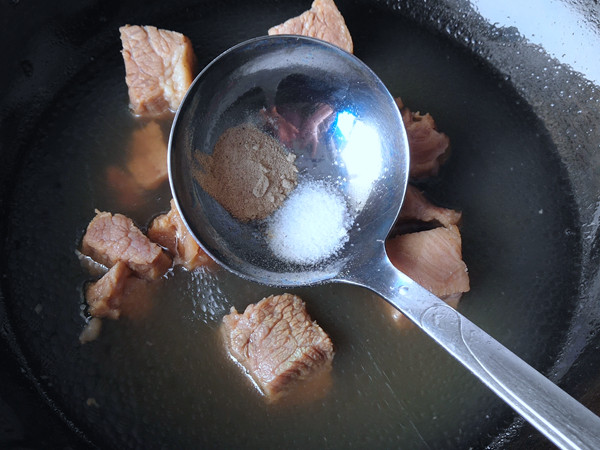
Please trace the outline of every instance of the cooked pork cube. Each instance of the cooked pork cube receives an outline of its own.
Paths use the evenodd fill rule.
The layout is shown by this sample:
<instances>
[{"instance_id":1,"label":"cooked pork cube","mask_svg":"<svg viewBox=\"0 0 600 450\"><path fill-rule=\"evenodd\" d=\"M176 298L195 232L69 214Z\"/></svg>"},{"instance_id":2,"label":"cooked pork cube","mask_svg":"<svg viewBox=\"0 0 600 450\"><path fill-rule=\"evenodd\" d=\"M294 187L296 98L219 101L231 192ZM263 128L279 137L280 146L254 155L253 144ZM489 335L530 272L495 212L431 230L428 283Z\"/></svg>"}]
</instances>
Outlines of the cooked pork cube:
<instances>
[{"instance_id":1,"label":"cooked pork cube","mask_svg":"<svg viewBox=\"0 0 600 450\"><path fill-rule=\"evenodd\" d=\"M469 291L469 278L466 265L462 259L461 238L459 230L455 225L448 227L440 227L430 230L396 236L386 242L387 254L394 266L428 290L440 298L445 299Z\"/></svg>"},{"instance_id":2,"label":"cooked pork cube","mask_svg":"<svg viewBox=\"0 0 600 450\"><path fill-rule=\"evenodd\" d=\"M445 227L449 227L458 224L461 218L461 213L457 211L436 206L429 202L419 189L409 184L407 188L404 200L397 223L402 224L417 222L425 222L427 223L436 222Z\"/></svg>"},{"instance_id":3,"label":"cooked pork cube","mask_svg":"<svg viewBox=\"0 0 600 450\"><path fill-rule=\"evenodd\" d=\"M201 266L207 265L212 261L190 234L187 228L183 222L179 213L173 200L171 200L171 209L168 213L157 217L152 223L148 231L148 236L151 240L168 249L170 253L174 256L174 264L178 264L182 265L189 270L193 270Z\"/></svg>"},{"instance_id":4,"label":"cooked pork cube","mask_svg":"<svg viewBox=\"0 0 600 450\"><path fill-rule=\"evenodd\" d=\"M126 82L128 86L131 108L136 115L151 117L161 115L170 110L176 111L193 80L196 72L197 60L190 41L187 37L179 33L150 26L133 26L127 25L120 28L121 39L123 48L122 53L124 59L126 72Z\"/></svg>"},{"instance_id":5,"label":"cooked pork cube","mask_svg":"<svg viewBox=\"0 0 600 450\"><path fill-rule=\"evenodd\" d=\"M429 114L422 115L418 112L414 113L408 108L404 106L401 99L397 97L396 102L401 111L403 122L406 129L409 146L410 158L409 176L413 178L420 178L437 175L440 166L446 158L450 145L449 138L445 134L438 131L432 116Z\"/></svg>"},{"instance_id":6,"label":"cooked pork cube","mask_svg":"<svg viewBox=\"0 0 600 450\"><path fill-rule=\"evenodd\" d=\"M304 302L297 296L289 294L268 297L247 307L243 314L239 314L234 308L223 320L223 331L228 350L233 358L243 365L269 400L275 400L290 390L294 382L319 376L321 372L330 370L334 353L332 342L326 333L310 317L306 311Z\"/></svg>"},{"instance_id":7,"label":"cooked pork cube","mask_svg":"<svg viewBox=\"0 0 600 450\"><path fill-rule=\"evenodd\" d=\"M82 253L109 267L114 266L117 262L122 261L134 272L139 276L146 279L156 279L162 276L171 266L171 258L156 244L150 241L134 224L132 220L120 214L113 215L108 212L98 212L88 226L82 242Z\"/></svg>"},{"instance_id":8,"label":"cooked pork cube","mask_svg":"<svg viewBox=\"0 0 600 450\"><path fill-rule=\"evenodd\" d=\"M167 156L167 144L164 138L159 124L153 121L145 126L133 132L129 148L129 156L127 168L139 186L147 190L152 190L157 188L168 179Z\"/></svg>"},{"instance_id":9,"label":"cooked pork cube","mask_svg":"<svg viewBox=\"0 0 600 450\"><path fill-rule=\"evenodd\" d=\"M310 9L298 16L290 19L279 25L273 27L268 30L268 35L288 34L309 36L323 40L335 45L351 53L353 52L353 42L344 19L333 0L315 0L312 4Z\"/></svg>"}]
</instances>

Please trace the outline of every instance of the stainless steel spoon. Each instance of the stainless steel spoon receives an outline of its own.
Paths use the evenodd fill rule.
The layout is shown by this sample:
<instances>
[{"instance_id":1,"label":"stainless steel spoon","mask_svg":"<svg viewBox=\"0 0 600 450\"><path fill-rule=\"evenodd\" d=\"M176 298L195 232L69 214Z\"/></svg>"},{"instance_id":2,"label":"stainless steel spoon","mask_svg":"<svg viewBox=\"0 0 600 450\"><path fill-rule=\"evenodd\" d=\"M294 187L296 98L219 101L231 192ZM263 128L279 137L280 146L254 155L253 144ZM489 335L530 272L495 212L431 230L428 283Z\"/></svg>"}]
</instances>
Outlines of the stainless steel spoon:
<instances>
[{"instance_id":1,"label":"stainless steel spoon","mask_svg":"<svg viewBox=\"0 0 600 450\"><path fill-rule=\"evenodd\" d=\"M600 419L546 378L452 308L393 267L385 252L384 241L400 210L407 185L409 160L407 140L401 118L392 97L374 73L354 56L321 41L297 36L272 36L253 39L231 48L206 67L191 86L176 116L169 141L169 175L173 196L184 221L201 246L224 267L244 278L269 285L292 287L328 282L343 282L365 287L380 295L415 323L527 420L561 448L600 448ZM284 263L272 254L259 223L239 223L201 188L194 175L196 152L211 153L217 138L228 128L246 122L260 122L260 108L273 106L306 115L324 105L332 111L326 125L311 131L319 132L317 148L296 148L300 178L311 178L333 184L344 196L354 216L354 224L348 232L349 239L340 251L318 264L310 265Z\"/></svg>"}]
</instances>

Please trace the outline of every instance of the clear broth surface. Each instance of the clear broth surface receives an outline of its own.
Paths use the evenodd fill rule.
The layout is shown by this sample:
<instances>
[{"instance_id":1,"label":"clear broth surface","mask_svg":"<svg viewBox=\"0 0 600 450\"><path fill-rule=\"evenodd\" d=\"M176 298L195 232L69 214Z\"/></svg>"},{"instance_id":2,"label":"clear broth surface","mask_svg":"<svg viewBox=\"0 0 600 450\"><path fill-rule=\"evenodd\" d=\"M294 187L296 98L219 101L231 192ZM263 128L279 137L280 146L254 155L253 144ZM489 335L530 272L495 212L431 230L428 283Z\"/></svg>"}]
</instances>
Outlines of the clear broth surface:
<instances>
[{"instance_id":1,"label":"clear broth surface","mask_svg":"<svg viewBox=\"0 0 600 450\"><path fill-rule=\"evenodd\" d=\"M241 370L226 355L217 333L221 318L233 306L242 311L246 305L283 290L248 283L216 267L191 273L178 269L157 283L153 309L145 320L105 320L98 340L82 346L77 339L85 323L83 287L92 278L74 254L95 209L124 213L145 230L152 218L169 209L170 193L166 184L133 207L123 207L106 185L105 167L124 163L124 153L131 131L140 124L130 114L117 33L114 45L97 55L61 92L31 139L10 207L8 304L11 322L33 370L52 399L98 446L114 448L349 448L460 448L485 445L512 417L509 409L417 329L399 330L385 301L364 290L345 285L326 285L298 290L312 316L332 338L336 349L331 388L325 397L302 403L266 404ZM411 109L431 113L442 131L451 137L452 155L438 177L420 185L436 203L463 211L463 255L470 272L472 290L460 301L459 310L541 371L547 371L561 347L575 300L579 273L576 216L568 180L545 130L513 91L480 62L461 49L382 8L348 5L343 11L355 42L355 51ZM192 39L202 66L234 43L265 33L268 27L301 12L308 5L234 4L173 16L155 24L183 32ZM219 36L217 23L229 23L236 32Z\"/></svg>"}]
</instances>

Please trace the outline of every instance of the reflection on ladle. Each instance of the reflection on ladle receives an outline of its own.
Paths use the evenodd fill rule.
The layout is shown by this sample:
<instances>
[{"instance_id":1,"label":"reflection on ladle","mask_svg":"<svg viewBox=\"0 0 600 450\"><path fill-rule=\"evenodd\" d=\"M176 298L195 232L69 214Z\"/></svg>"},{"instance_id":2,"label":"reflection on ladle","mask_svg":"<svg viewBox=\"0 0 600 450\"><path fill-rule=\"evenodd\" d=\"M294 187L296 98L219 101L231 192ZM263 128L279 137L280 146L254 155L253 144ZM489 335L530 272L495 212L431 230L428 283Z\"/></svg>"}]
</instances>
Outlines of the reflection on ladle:
<instances>
[{"instance_id":1,"label":"reflection on ladle","mask_svg":"<svg viewBox=\"0 0 600 450\"><path fill-rule=\"evenodd\" d=\"M191 232L206 251L223 266L242 277L265 284L290 287L328 282L343 282L365 287L380 295L415 323L527 420L561 448L600 448L600 419L542 375L453 309L393 267L386 255L384 241L399 212L406 188L408 176L408 145L399 112L392 98L378 78L357 58L321 41L297 36L271 36L251 40L230 49L205 68L191 87L175 119L169 145L169 173L172 192L182 216ZM318 144L323 157L315 158L299 154L297 160L303 176L313 180L334 182L355 213L346 244L333 256L316 265L291 264L280 261L271 254L257 223L238 223L198 186L190 172L190 166L196 151L209 153L220 133L229 127L239 124L240 112L227 107L238 101L241 94L256 86L269 92L283 80L298 74L320 88L306 94L303 103L330 105L336 118L338 136L324 135ZM246 118L250 121L253 111L245 110ZM353 142L359 136L361 143Z\"/></svg>"}]
</instances>

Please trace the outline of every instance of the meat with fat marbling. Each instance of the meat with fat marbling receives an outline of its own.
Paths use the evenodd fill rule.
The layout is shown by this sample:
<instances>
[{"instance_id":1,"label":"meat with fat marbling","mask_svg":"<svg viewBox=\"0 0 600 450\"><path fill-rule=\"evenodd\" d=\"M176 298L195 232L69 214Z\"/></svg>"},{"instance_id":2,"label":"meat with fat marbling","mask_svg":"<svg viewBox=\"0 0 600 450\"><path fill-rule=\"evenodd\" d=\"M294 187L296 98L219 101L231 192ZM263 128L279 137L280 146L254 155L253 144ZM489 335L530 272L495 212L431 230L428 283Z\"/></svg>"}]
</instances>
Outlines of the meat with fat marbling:
<instances>
[{"instance_id":1,"label":"meat with fat marbling","mask_svg":"<svg viewBox=\"0 0 600 450\"><path fill-rule=\"evenodd\" d=\"M190 41L186 36L177 32L159 29L152 26L135 26L127 25L120 28L121 39L123 48L122 53L124 59L126 72L126 81L129 91L129 97L132 110L137 115L150 117L159 116L169 111L176 111L193 80L196 72L197 60Z\"/></svg>"},{"instance_id":2,"label":"meat with fat marbling","mask_svg":"<svg viewBox=\"0 0 600 450\"><path fill-rule=\"evenodd\" d=\"M112 267L119 261L126 263L129 268L139 276L146 279L156 279L162 276L170 267L172 262L170 257L156 244L150 241L134 224L132 220L123 215L97 211L96 215L89 225L83 238L81 252L108 267Z\"/></svg>"},{"instance_id":3,"label":"meat with fat marbling","mask_svg":"<svg viewBox=\"0 0 600 450\"><path fill-rule=\"evenodd\" d=\"M293 383L317 376L323 371L330 371L334 354L333 345L327 334L310 317L306 311L304 302L297 296L289 294L266 297L255 304L249 305L241 315L234 308L223 320L223 332L228 350L233 358L242 364L270 401L275 400L290 390Z\"/></svg>"},{"instance_id":4,"label":"meat with fat marbling","mask_svg":"<svg viewBox=\"0 0 600 450\"><path fill-rule=\"evenodd\" d=\"M279 25L273 27L268 30L269 35L289 34L296 35L302 35L317 38L328 42L337 46L350 53L354 52L352 39L344 19L333 0L315 0L312 4L310 9L298 16L290 19Z\"/></svg>"}]
</instances>

